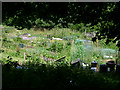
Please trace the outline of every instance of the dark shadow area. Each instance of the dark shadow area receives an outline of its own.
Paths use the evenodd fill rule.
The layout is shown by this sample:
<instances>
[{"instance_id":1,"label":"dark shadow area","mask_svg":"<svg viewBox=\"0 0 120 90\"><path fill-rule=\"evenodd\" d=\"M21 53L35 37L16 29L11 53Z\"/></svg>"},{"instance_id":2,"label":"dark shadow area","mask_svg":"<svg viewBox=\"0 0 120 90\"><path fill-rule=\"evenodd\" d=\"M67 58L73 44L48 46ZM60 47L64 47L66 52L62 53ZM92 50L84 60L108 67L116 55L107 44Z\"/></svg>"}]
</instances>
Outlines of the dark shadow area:
<instances>
[{"instance_id":1,"label":"dark shadow area","mask_svg":"<svg viewBox=\"0 0 120 90\"><path fill-rule=\"evenodd\" d=\"M102 73L90 71L89 69L82 70L84 69L76 67L65 65L67 64L60 63L56 66L51 65L47 64L41 64L29 63L31 64L27 64L20 67L15 68L14 65L3 65L2 69L3 79L2 84L3 90L6 89L8 90L9 87L9 89L18 88L28 88L33 89L31 88L48 89L54 89L52 88L59 89L66 89L73 88L71 89L77 88L85 90L86 89L91 89L93 88L102 89L106 88L111 90L112 89L119 90L120 88L119 89L120 82L120 78L119 74L113 73Z\"/></svg>"}]
</instances>

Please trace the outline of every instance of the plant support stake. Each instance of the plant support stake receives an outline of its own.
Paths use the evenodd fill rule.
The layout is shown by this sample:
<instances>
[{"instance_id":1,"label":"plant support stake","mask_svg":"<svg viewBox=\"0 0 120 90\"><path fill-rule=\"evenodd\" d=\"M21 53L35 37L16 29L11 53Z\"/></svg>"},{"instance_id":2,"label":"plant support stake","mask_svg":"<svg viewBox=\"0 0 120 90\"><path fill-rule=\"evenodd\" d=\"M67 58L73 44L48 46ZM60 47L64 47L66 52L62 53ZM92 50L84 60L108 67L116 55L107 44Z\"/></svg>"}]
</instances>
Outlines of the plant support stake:
<instances>
[{"instance_id":1,"label":"plant support stake","mask_svg":"<svg viewBox=\"0 0 120 90\"><path fill-rule=\"evenodd\" d=\"M98 38L97 40L97 49L98 47Z\"/></svg>"},{"instance_id":2,"label":"plant support stake","mask_svg":"<svg viewBox=\"0 0 120 90\"><path fill-rule=\"evenodd\" d=\"M24 51L24 63L26 60L26 56Z\"/></svg>"}]
</instances>

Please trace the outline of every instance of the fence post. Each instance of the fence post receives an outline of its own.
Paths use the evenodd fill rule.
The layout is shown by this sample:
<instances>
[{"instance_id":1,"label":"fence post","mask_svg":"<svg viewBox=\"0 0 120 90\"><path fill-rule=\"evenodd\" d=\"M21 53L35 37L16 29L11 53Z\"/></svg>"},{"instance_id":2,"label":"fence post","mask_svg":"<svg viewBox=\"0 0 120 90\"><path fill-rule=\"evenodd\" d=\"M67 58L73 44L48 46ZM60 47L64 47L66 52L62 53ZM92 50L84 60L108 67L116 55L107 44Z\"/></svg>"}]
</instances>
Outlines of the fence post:
<instances>
[{"instance_id":1,"label":"fence post","mask_svg":"<svg viewBox=\"0 0 120 90\"><path fill-rule=\"evenodd\" d=\"M74 40L73 39L72 44L74 44Z\"/></svg>"},{"instance_id":2,"label":"fence post","mask_svg":"<svg viewBox=\"0 0 120 90\"><path fill-rule=\"evenodd\" d=\"M92 53L92 57L93 55L93 40L92 43L92 51L91 49Z\"/></svg>"},{"instance_id":3,"label":"fence post","mask_svg":"<svg viewBox=\"0 0 120 90\"><path fill-rule=\"evenodd\" d=\"M117 56L117 48L116 50L116 58Z\"/></svg>"},{"instance_id":4,"label":"fence post","mask_svg":"<svg viewBox=\"0 0 120 90\"><path fill-rule=\"evenodd\" d=\"M24 63L26 60L26 55L24 51Z\"/></svg>"},{"instance_id":5,"label":"fence post","mask_svg":"<svg viewBox=\"0 0 120 90\"><path fill-rule=\"evenodd\" d=\"M97 49L98 47L98 38L97 40Z\"/></svg>"}]
</instances>

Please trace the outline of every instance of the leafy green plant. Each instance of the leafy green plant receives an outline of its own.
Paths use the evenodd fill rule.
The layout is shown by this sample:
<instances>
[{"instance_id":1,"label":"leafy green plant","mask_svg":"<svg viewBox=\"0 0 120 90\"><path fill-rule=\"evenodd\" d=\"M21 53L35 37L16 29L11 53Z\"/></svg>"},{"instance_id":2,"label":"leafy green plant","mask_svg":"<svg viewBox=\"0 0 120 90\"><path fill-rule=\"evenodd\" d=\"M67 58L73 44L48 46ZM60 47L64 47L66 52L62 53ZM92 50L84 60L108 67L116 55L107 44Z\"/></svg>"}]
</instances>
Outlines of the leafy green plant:
<instances>
[{"instance_id":1,"label":"leafy green plant","mask_svg":"<svg viewBox=\"0 0 120 90\"><path fill-rule=\"evenodd\" d=\"M76 31L84 32L85 31L85 27L84 23L80 23L79 24L75 24L75 25L72 24L68 24L68 27L73 30L78 30Z\"/></svg>"},{"instance_id":2,"label":"leafy green plant","mask_svg":"<svg viewBox=\"0 0 120 90\"><path fill-rule=\"evenodd\" d=\"M63 42L57 41L55 41L55 42L51 44L48 50L56 52L61 52L63 48Z\"/></svg>"},{"instance_id":3,"label":"leafy green plant","mask_svg":"<svg viewBox=\"0 0 120 90\"><path fill-rule=\"evenodd\" d=\"M44 19L40 19L40 18L36 20L35 23L37 27L45 28L52 27L56 24L50 20L48 22L43 20Z\"/></svg>"},{"instance_id":4,"label":"leafy green plant","mask_svg":"<svg viewBox=\"0 0 120 90\"><path fill-rule=\"evenodd\" d=\"M51 37L62 38L68 36L70 36L72 33L71 29L65 28L52 28L54 29L50 30L50 33Z\"/></svg>"},{"instance_id":5,"label":"leafy green plant","mask_svg":"<svg viewBox=\"0 0 120 90\"><path fill-rule=\"evenodd\" d=\"M71 61L74 60L75 60L79 58L80 58L81 61L84 61L85 59L85 55L84 46L79 44L80 45L72 45L71 49L70 53L71 51Z\"/></svg>"}]
</instances>

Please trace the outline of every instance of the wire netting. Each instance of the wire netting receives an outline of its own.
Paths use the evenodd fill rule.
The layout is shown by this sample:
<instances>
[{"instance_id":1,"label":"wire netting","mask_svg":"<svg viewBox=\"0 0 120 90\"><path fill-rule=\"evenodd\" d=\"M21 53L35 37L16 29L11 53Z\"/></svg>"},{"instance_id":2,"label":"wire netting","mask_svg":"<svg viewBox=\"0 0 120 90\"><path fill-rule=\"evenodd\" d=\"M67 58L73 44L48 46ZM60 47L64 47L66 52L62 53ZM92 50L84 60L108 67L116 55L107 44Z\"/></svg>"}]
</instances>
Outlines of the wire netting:
<instances>
[{"instance_id":1,"label":"wire netting","mask_svg":"<svg viewBox=\"0 0 120 90\"><path fill-rule=\"evenodd\" d=\"M93 46L93 45L92 41L88 40L86 40L76 39L74 42L74 43L71 48L71 61L73 61L79 58L80 58L81 61L89 63L94 60L93 57L98 57L95 59L100 58L104 59L109 58L115 58L116 56L116 52L118 55L118 51L114 50L115 49L104 48L100 48Z\"/></svg>"}]
</instances>

